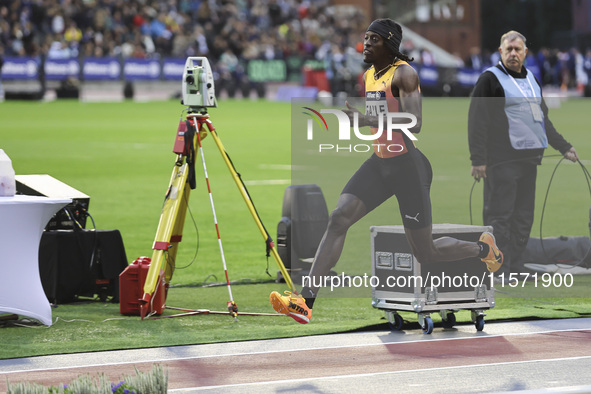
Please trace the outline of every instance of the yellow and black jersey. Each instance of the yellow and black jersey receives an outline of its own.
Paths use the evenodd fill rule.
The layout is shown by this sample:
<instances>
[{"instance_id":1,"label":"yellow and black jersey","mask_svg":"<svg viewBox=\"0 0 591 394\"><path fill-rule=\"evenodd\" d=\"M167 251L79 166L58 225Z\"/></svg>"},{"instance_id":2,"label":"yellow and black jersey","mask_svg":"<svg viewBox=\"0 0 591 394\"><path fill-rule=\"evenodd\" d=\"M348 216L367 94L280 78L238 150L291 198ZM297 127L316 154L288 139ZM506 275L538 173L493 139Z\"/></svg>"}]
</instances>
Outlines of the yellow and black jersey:
<instances>
[{"instance_id":1,"label":"yellow and black jersey","mask_svg":"<svg viewBox=\"0 0 591 394\"><path fill-rule=\"evenodd\" d=\"M399 112L399 102L398 98L393 96L392 91L392 81L397 68L401 65L408 65L406 61L398 60L379 78L375 80L375 69L373 66L367 70L364 77L365 89L366 115L373 116L377 116L381 113L385 117L388 112ZM377 156L383 158L388 158L398 156L408 152L409 145L414 143L405 137L403 132L394 130L392 134L392 140L388 140L386 131L384 125L384 130L374 143L374 150ZM378 131L378 128L371 128L371 132L375 135Z\"/></svg>"}]
</instances>

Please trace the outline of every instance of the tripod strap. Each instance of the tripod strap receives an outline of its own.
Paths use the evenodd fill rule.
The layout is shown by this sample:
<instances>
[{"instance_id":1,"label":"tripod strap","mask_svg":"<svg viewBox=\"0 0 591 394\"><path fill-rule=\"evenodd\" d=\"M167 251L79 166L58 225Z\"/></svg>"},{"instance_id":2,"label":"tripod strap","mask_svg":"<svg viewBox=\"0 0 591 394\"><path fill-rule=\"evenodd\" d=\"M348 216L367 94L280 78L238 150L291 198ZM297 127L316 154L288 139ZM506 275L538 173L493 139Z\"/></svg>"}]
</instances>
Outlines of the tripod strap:
<instances>
[{"instance_id":1,"label":"tripod strap","mask_svg":"<svg viewBox=\"0 0 591 394\"><path fill-rule=\"evenodd\" d=\"M187 181L189 183L191 190L196 188L195 160L195 152L194 139L196 131L196 127L188 119L186 122L187 130L184 135L184 139L185 147L184 151L186 155L186 163L187 161L189 171Z\"/></svg>"}]
</instances>

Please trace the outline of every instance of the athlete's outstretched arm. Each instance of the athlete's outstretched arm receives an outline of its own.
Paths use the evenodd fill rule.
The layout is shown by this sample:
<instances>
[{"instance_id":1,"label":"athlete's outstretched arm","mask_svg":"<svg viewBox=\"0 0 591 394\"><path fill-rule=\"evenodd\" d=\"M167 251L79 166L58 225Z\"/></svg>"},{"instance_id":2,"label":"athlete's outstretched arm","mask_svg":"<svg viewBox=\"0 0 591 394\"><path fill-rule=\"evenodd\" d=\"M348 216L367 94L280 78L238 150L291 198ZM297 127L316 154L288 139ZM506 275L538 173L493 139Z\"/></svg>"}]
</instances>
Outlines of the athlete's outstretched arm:
<instances>
[{"instance_id":1,"label":"athlete's outstretched arm","mask_svg":"<svg viewBox=\"0 0 591 394\"><path fill-rule=\"evenodd\" d=\"M419 78L417 73L411 66L401 65L396 71L392 83L393 94L396 96L396 88L398 91L398 95L400 99L400 107L401 112L406 112L412 114L417 118L417 125L409 130L413 133L419 133L422 125L422 103L421 94L419 88Z\"/></svg>"}]
</instances>

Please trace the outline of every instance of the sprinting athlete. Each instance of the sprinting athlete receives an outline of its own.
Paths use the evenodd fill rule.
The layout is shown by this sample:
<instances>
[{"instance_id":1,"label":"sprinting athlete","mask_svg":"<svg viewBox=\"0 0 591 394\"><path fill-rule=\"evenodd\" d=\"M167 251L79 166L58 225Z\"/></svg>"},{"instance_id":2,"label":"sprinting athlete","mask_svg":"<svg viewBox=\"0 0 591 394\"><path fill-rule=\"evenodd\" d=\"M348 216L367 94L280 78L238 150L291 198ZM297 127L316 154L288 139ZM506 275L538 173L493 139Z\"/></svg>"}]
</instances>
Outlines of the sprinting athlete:
<instances>
[{"instance_id":1,"label":"sprinting athlete","mask_svg":"<svg viewBox=\"0 0 591 394\"><path fill-rule=\"evenodd\" d=\"M311 285L322 282L314 279L326 276L339 259L349 227L392 196L397 198L406 236L415 257L421 263L452 261L479 256L491 272L498 270L503 262L503 254L496 246L494 236L486 231L481 235L478 242L461 241L450 237L443 237L433 240L430 195L432 171L429 161L404 133L394 131L390 141L384 131L374 145L374 154L365 161L345 186L338 200L336 209L331 213L326 231L318 247L310 273ZM359 126L369 126L374 135L388 112L402 111L414 115L417 120L416 125L408 129L414 134L421 130L422 108L418 73L407 63L413 60L400 53L399 48L402 37L402 27L391 19L378 19L371 23L365 34L363 56L365 62L373 64L364 75L366 98L365 115L346 103L346 112L351 120L357 112ZM270 301L275 311L288 315L304 325L310 321L312 310L319 288L303 287L299 295L286 291L284 296L275 291L270 294Z\"/></svg>"}]
</instances>

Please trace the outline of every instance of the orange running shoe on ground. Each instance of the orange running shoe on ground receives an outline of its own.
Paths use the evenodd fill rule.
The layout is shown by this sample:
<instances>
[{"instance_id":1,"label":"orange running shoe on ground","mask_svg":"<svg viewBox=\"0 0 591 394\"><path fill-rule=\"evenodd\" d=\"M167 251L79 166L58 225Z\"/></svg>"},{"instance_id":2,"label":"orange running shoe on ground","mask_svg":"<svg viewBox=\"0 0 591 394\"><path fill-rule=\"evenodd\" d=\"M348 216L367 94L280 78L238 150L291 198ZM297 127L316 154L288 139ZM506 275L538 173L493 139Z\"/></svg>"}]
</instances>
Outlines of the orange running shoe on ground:
<instances>
[{"instance_id":1,"label":"orange running shoe on ground","mask_svg":"<svg viewBox=\"0 0 591 394\"><path fill-rule=\"evenodd\" d=\"M273 291L270 295L270 301L275 311L291 317L299 323L306 324L309 322L312 315L312 309L308 308L303 297L299 295L295 295L289 291L284 291L285 295L282 295L276 291Z\"/></svg>"},{"instance_id":2,"label":"orange running shoe on ground","mask_svg":"<svg viewBox=\"0 0 591 394\"><path fill-rule=\"evenodd\" d=\"M487 269L491 272L495 272L501 268L503 261L503 253L499 249L496 244L495 238L492 233L487 232L483 232L478 241L485 243L489 246L489 253L485 257L481 259L487 265Z\"/></svg>"}]
</instances>

